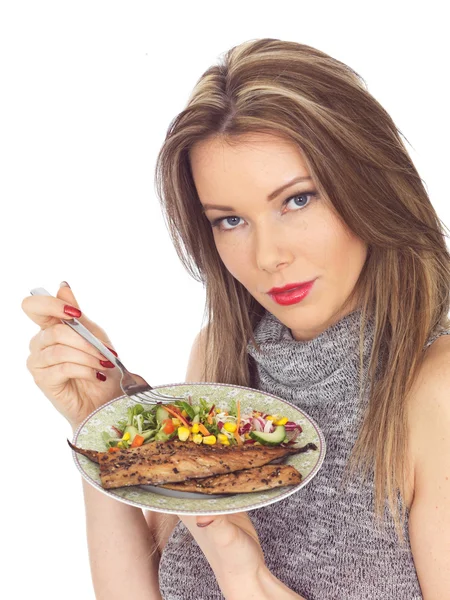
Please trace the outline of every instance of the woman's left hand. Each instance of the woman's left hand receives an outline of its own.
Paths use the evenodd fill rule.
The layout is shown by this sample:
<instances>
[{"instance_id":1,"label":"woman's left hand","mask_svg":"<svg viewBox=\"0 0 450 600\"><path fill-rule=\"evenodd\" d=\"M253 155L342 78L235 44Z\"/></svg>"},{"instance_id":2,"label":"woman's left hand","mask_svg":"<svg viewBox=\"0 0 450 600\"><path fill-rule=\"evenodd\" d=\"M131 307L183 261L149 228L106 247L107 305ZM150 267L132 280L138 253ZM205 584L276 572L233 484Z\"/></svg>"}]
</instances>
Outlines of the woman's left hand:
<instances>
[{"instance_id":1,"label":"woman's left hand","mask_svg":"<svg viewBox=\"0 0 450 600\"><path fill-rule=\"evenodd\" d=\"M262 549L255 529L246 511L227 515L195 516L177 515L189 530L201 549L210 564L223 591L225 583L232 577L234 585L248 581L257 576L260 571L265 569L265 561ZM197 523L211 523L204 527L199 527Z\"/></svg>"}]
</instances>

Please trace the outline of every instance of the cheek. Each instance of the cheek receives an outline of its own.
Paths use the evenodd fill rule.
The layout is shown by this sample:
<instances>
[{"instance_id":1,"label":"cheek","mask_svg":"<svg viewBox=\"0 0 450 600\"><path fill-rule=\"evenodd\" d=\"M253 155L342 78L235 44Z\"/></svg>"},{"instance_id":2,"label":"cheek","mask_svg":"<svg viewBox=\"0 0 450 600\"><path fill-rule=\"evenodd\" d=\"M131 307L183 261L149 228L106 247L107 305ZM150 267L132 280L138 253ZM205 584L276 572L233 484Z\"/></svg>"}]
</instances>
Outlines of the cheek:
<instances>
[{"instance_id":1,"label":"cheek","mask_svg":"<svg viewBox=\"0 0 450 600\"><path fill-rule=\"evenodd\" d=\"M354 274L358 275L364 263L367 252L366 245L357 237L334 215L329 211L323 211L311 225L303 238L298 237L295 246L297 256L303 256L308 262L333 279L353 279Z\"/></svg>"},{"instance_id":2,"label":"cheek","mask_svg":"<svg viewBox=\"0 0 450 600\"><path fill-rule=\"evenodd\" d=\"M337 281L341 283L347 282L350 288L356 283L365 261L367 254L367 247L362 240L343 230L340 235L335 238L332 249L330 247L330 268L335 275Z\"/></svg>"},{"instance_id":3,"label":"cheek","mask_svg":"<svg viewBox=\"0 0 450 600\"><path fill-rule=\"evenodd\" d=\"M247 275L247 280L250 271L249 266L250 262L249 253L243 244L235 240L227 239L216 239L216 247L219 255L225 267L236 279L242 283L244 283Z\"/></svg>"}]
</instances>

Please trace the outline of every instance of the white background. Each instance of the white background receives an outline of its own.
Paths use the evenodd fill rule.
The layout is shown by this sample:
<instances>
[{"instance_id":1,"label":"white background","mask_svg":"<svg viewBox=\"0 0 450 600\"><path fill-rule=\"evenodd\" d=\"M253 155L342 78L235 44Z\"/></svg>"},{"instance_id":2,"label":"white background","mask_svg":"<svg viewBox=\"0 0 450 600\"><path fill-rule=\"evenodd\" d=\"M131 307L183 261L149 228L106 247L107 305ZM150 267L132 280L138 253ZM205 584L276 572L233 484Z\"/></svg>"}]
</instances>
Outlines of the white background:
<instances>
[{"instance_id":1,"label":"white background","mask_svg":"<svg viewBox=\"0 0 450 600\"><path fill-rule=\"evenodd\" d=\"M83 311L107 330L125 365L155 385L183 381L191 343L202 324L204 289L185 272L171 244L154 189L154 163L171 119L182 110L197 79L227 49L250 38L273 37L309 44L350 65L367 80L370 92L382 103L411 145L407 146L442 221L450 225L447 184L449 127L447 81L449 51L448 32L437 1L415 6L408 2L351 3L347 2L202 2L86 2L5 0L0 9L0 167L2 283L1 304L2 323L2 506L3 588L12 598L93 599L86 542L81 480L65 440L72 431L35 384L25 365L29 341L38 330L21 309L21 302L33 287L44 286L54 295L62 279L69 281Z\"/></svg>"}]
</instances>

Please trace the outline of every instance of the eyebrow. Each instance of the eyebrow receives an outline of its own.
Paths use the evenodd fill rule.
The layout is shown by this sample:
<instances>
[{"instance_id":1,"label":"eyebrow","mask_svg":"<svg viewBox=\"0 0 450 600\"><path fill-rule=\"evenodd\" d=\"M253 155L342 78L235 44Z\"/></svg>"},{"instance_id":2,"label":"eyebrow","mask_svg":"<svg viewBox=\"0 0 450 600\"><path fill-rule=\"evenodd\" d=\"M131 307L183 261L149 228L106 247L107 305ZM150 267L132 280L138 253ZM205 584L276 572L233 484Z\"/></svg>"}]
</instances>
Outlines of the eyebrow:
<instances>
[{"instance_id":1,"label":"eyebrow","mask_svg":"<svg viewBox=\"0 0 450 600\"><path fill-rule=\"evenodd\" d=\"M286 189L296 183L307 181L311 181L313 179L309 176L306 177L302 176L301 177L297 177L280 187L275 190L266 197L269 202L274 199ZM233 211L237 210L230 206L221 205L205 204L203 207L203 212L205 212L212 209L222 211Z\"/></svg>"}]
</instances>

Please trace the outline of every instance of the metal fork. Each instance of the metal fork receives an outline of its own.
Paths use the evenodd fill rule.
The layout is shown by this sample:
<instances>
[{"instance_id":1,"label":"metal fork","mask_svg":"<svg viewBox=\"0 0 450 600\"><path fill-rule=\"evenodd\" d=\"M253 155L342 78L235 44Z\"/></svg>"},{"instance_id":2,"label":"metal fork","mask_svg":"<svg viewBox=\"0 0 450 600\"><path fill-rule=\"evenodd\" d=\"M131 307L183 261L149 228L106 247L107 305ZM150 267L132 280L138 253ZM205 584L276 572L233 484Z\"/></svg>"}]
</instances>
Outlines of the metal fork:
<instances>
[{"instance_id":1,"label":"metal fork","mask_svg":"<svg viewBox=\"0 0 450 600\"><path fill-rule=\"evenodd\" d=\"M167 404L176 400L185 400L185 397L168 396L158 393L139 375L144 382L143 384L139 384L118 358L95 336L75 317L70 319L60 319L63 323L69 326L96 348L109 360L118 367L121 372L121 377L120 386L125 395L129 397L133 402L138 403L146 402L152 404L160 403ZM35 288L30 291L31 295L40 295L51 296L51 294L43 288Z\"/></svg>"}]
</instances>

